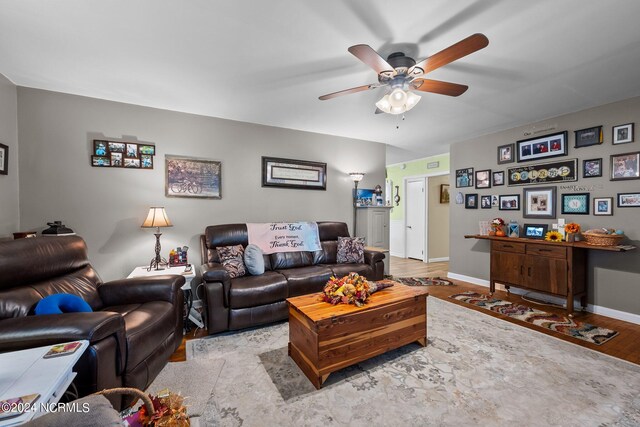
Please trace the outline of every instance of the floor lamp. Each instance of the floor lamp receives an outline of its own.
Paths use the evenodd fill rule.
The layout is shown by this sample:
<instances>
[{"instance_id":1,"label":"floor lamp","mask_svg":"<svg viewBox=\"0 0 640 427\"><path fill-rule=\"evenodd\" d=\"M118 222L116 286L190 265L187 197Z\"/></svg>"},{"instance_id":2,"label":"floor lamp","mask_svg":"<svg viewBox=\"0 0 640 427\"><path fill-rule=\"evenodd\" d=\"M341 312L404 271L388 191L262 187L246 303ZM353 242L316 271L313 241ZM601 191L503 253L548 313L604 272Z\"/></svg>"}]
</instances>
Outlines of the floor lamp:
<instances>
[{"instance_id":1,"label":"floor lamp","mask_svg":"<svg viewBox=\"0 0 640 427\"><path fill-rule=\"evenodd\" d=\"M356 237L357 223L357 191L359 182L362 180L365 174L358 172L351 172L349 174L352 179L354 183L353 206L353 213L354 217L353 228L353 237Z\"/></svg>"},{"instance_id":2,"label":"floor lamp","mask_svg":"<svg viewBox=\"0 0 640 427\"><path fill-rule=\"evenodd\" d=\"M163 268L168 265L167 259L162 258L160 254L161 249L160 240L161 233L160 232L160 227L172 227L172 224L166 214L164 207L151 207L147 217L141 227L144 228L157 228L156 233L154 233L156 238L155 251L155 256L151 261L148 270L155 269L156 271L165 269Z\"/></svg>"}]
</instances>

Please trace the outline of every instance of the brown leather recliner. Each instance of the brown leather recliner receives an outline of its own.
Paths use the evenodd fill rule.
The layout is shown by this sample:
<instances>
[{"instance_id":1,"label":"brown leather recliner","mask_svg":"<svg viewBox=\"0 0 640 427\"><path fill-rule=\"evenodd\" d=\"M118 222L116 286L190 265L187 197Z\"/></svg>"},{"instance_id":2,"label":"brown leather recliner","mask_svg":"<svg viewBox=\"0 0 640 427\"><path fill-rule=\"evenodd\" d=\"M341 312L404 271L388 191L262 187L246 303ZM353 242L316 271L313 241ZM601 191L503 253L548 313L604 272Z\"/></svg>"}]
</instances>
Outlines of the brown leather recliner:
<instances>
[{"instance_id":1,"label":"brown leather recliner","mask_svg":"<svg viewBox=\"0 0 640 427\"><path fill-rule=\"evenodd\" d=\"M103 283L87 259L86 243L78 236L42 237L0 242L0 352L12 351L76 340L89 340L89 346L73 369L78 373L75 382L81 396L107 388L124 386L146 389L166 364L170 356L181 343L183 335L183 294L180 288L185 282L184 277L171 275L119 280ZM34 307L44 297L59 293L66 293L81 296L95 312L43 315L34 315ZM111 401L118 408L129 403L129 397Z\"/></svg>"},{"instance_id":2,"label":"brown leather recliner","mask_svg":"<svg viewBox=\"0 0 640 427\"><path fill-rule=\"evenodd\" d=\"M201 244L203 292L199 292L199 296L205 300L205 321L209 334L230 330L240 329L287 319L288 317L287 298L321 291L331 276L341 277L354 271L370 280L379 280L383 278L384 254L365 250L365 263L337 264L337 237L349 237L347 225L341 222L317 222L322 250L314 252L292 252L264 255L265 273L257 276L247 275L231 279L225 269L220 263L216 248L240 244L246 247L248 243L247 224L232 224L209 226L201 238Z\"/></svg>"}]
</instances>

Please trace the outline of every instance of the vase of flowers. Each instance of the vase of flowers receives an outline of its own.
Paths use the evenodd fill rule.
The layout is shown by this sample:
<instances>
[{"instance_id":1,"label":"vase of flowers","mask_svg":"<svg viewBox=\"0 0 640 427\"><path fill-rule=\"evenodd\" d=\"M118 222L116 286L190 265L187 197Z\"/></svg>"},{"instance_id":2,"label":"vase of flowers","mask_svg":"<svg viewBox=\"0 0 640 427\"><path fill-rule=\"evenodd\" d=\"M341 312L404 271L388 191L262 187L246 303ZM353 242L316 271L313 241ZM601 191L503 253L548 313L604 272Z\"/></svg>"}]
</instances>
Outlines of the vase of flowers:
<instances>
[{"instance_id":1,"label":"vase of flowers","mask_svg":"<svg viewBox=\"0 0 640 427\"><path fill-rule=\"evenodd\" d=\"M498 217L499 218L494 218L490 223L491 229L492 227L492 232L490 232L490 235L503 236L501 237L505 236L505 234L503 228L505 224L504 220L503 219Z\"/></svg>"},{"instance_id":2,"label":"vase of flowers","mask_svg":"<svg viewBox=\"0 0 640 427\"><path fill-rule=\"evenodd\" d=\"M577 234L580 233L581 228L579 224L575 223L569 223L565 225L564 230L566 235L565 238L567 242L572 242L576 241Z\"/></svg>"}]
</instances>

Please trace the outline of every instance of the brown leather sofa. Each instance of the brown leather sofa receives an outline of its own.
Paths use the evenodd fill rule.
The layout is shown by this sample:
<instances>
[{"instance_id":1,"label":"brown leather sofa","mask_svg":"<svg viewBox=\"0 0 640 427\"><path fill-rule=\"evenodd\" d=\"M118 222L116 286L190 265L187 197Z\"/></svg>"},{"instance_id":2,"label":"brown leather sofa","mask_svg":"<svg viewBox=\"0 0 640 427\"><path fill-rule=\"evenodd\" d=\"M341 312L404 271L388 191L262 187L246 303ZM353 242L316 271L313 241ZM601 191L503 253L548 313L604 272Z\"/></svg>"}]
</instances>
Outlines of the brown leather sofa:
<instances>
[{"instance_id":1,"label":"brown leather sofa","mask_svg":"<svg viewBox=\"0 0 640 427\"><path fill-rule=\"evenodd\" d=\"M341 277L354 271L370 280L379 280L383 278L383 266L384 253L365 251L365 264L340 264L336 262L338 237L349 237L347 225L341 222L318 222L319 234L322 250L314 252L289 252L264 255L265 273L258 276L247 275L231 279L219 260L216 248L240 244L246 247L248 243L247 229L246 224L232 224L209 226L201 237L201 254L203 262L201 269L204 291L198 294L205 300L205 322L209 334L230 330L235 330L286 319L289 317L285 298L321 291L331 276Z\"/></svg>"},{"instance_id":2,"label":"brown leather sofa","mask_svg":"<svg viewBox=\"0 0 640 427\"><path fill-rule=\"evenodd\" d=\"M183 335L183 294L180 288L186 280L181 276L161 276L119 280L103 283L88 261L86 243L78 236L42 237L0 242L0 353L76 340L89 340L89 346L74 368L78 374L75 383L81 396L107 388L124 386L146 389L168 361L169 357L181 343ZM33 315L35 306L44 297L58 293L66 293L81 296L95 312ZM117 409L130 402L128 398L113 398L112 402Z\"/></svg>"}]
</instances>

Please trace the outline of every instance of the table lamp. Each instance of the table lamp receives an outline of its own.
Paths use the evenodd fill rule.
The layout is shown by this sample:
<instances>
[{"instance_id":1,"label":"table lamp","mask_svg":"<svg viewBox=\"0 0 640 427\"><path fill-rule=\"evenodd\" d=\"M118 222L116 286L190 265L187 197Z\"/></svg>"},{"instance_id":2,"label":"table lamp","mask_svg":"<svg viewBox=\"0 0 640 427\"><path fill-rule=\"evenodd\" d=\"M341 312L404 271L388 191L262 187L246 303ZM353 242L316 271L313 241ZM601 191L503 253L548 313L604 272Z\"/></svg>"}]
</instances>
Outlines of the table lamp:
<instances>
[{"instance_id":1,"label":"table lamp","mask_svg":"<svg viewBox=\"0 0 640 427\"><path fill-rule=\"evenodd\" d=\"M157 229L155 234L156 238L155 251L155 256L151 261L148 271L152 269L159 270L164 270L164 266L168 265L167 259L162 258L160 254L161 249L160 240L161 233L160 232L160 227L172 227L172 225L166 214L164 207L151 207L147 217L141 227L144 228L151 228L156 227Z\"/></svg>"}]
</instances>

